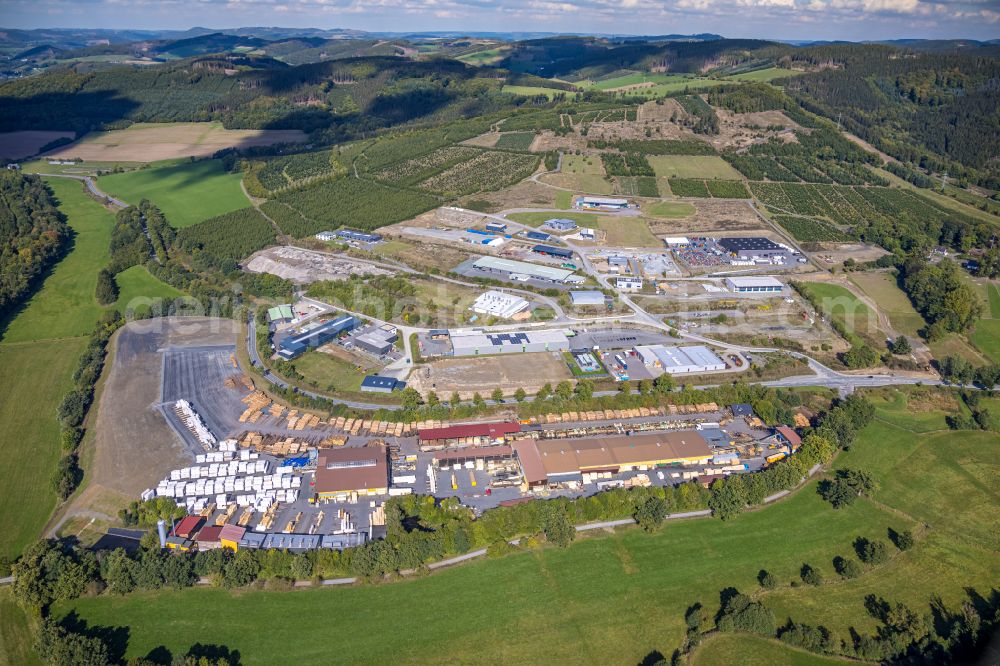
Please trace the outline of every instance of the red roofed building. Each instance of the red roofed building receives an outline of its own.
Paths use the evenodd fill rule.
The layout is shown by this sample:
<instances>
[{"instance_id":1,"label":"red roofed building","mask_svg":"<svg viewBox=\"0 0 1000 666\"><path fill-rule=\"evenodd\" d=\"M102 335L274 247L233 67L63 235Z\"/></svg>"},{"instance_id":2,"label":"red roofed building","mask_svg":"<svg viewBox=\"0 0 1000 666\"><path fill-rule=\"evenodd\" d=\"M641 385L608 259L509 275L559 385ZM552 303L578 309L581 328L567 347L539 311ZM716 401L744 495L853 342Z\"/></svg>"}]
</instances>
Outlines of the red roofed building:
<instances>
[{"instance_id":1,"label":"red roofed building","mask_svg":"<svg viewBox=\"0 0 1000 666\"><path fill-rule=\"evenodd\" d=\"M485 446L497 441L502 441L510 435L519 433L521 429L520 424L513 422L500 422L496 423L467 424L438 428L423 429L419 431L420 448L425 451L430 450L436 450L450 447Z\"/></svg>"},{"instance_id":2,"label":"red roofed building","mask_svg":"<svg viewBox=\"0 0 1000 666\"><path fill-rule=\"evenodd\" d=\"M221 546L220 536L224 527L212 525L205 527L200 531L195 539L199 550L208 550L222 547Z\"/></svg>"},{"instance_id":3,"label":"red roofed building","mask_svg":"<svg viewBox=\"0 0 1000 666\"><path fill-rule=\"evenodd\" d=\"M192 515L186 516L177 523L172 532L172 535L188 539L192 538L198 531L204 521L203 517Z\"/></svg>"},{"instance_id":4,"label":"red roofed building","mask_svg":"<svg viewBox=\"0 0 1000 666\"><path fill-rule=\"evenodd\" d=\"M800 436L790 427L786 425L781 425L776 428L776 435L788 445L794 453L800 446L802 441Z\"/></svg>"},{"instance_id":5,"label":"red roofed building","mask_svg":"<svg viewBox=\"0 0 1000 666\"><path fill-rule=\"evenodd\" d=\"M321 500L341 500L353 493L360 495L387 495L389 483L387 451L384 445L355 448L322 449L318 457L314 490Z\"/></svg>"}]
</instances>

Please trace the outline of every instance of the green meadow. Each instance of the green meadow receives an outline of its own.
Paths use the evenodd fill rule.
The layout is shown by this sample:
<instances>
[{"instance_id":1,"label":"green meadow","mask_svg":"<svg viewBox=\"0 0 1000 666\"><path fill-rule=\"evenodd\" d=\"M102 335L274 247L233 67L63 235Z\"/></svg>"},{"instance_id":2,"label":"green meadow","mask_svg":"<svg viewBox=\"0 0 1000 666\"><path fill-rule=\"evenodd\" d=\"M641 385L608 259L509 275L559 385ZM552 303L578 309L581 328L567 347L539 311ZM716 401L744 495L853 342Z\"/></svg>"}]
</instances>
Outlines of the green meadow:
<instances>
[{"instance_id":1,"label":"green meadow","mask_svg":"<svg viewBox=\"0 0 1000 666\"><path fill-rule=\"evenodd\" d=\"M130 204L136 204L143 198L148 199L159 207L173 227L182 228L225 213L247 207L249 203L241 188L241 173L227 173L219 160L204 160L192 162L172 163L124 173L102 176L97 180L100 189Z\"/></svg>"}]
</instances>

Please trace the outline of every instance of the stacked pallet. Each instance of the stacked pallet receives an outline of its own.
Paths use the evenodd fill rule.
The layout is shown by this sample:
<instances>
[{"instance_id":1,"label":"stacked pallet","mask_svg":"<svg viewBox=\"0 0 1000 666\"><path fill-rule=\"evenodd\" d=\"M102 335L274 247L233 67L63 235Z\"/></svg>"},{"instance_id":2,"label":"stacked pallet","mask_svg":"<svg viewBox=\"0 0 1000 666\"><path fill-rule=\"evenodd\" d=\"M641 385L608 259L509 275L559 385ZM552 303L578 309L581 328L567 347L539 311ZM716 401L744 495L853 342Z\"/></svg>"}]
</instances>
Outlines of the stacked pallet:
<instances>
[{"instance_id":1,"label":"stacked pallet","mask_svg":"<svg viewBox=\"0 0 1000 666\"><path fill-rule=\"evenodd\" d=\"M271 402L267 395L260 391L253 391L242 399L242 402L247 405L247 409L243 412L239 418L239 423L244 423L248 421L255 424L262 414L262 410L269 406Z\"/></svg>"},{"instance_id":2,"label":"stacked pallet","mask_svg":"<svg viewBox=\"0 0 1000 666\"><path fill-rule=\"evenodd\" d=\"M263 438L262 434L255 432L247 432L239 444L241 448L252 448L259 449L263 443Z\"/></svg>"},{"instance_id":3,"label":"stacked pallet","mask_svg":"<svg viewBox=\"0 0 1000 666\"><path fill-rule=\"evenodd\" d=\"M332 435L325 438L318 443L318 448L328 448L336 446L344 446L348 440L348 436L338 435Z\"/></svg>"}]
</instances>

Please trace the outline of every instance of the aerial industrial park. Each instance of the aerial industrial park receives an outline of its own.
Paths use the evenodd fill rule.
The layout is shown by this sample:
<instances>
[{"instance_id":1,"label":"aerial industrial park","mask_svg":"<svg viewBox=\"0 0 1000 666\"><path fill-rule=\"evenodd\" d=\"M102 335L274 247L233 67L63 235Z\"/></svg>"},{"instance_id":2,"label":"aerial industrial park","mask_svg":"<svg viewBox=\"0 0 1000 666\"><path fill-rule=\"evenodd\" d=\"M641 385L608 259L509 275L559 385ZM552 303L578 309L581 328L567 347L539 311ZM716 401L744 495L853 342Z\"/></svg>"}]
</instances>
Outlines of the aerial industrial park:
<instances>
[{"instance_id":1,"label":"aerial industrial park","mask_svg":"<svg viewBox=\"0 0 1000 666\"><path fill-rule=\"evenodd\" d=\"M0 35L0 424L0 665L231 666L285 663L583 663L687 666L988 663L1000 621L996 447L1000 420L1000 138L996 134L1000 72L995 41L901 38L860 43L798 39L840 16L866 35L892 20L943 34L957 11L982 34L995 22L985 4L925 5L857 9L824 2L739 7L557 3L375 3L144 3L39 1L17 4ZM743 35L766 13L788 42L675 33L673 13L688 23L737 21ZM340 27L140 28L196 19L200 26L254 13L254 24L345 22ZM91 21L112 13L114 28L24 28L44 13L49 23ZM407 33L354 29L377 16ZM468 32L466 15L487 15L489 32Z\"/></svg>"}]
</instances>

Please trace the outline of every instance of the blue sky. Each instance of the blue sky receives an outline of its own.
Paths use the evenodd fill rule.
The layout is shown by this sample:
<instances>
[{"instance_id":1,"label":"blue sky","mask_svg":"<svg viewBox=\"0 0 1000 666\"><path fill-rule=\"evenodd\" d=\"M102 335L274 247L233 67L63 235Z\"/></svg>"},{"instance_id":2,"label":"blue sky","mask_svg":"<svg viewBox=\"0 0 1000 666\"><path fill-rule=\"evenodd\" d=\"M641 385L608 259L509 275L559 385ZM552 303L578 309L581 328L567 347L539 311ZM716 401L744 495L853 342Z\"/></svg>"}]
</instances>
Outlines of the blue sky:
<instances>
[{"instance_id":1,"label":"blue sky","mask_svg":"<svg viewBox=\"0 0 1000 666\"><path fill-rule=\"evenodd\" d=\"M1000 39L1000 0L509 0L498 2L479 0L0 0L0 26L11 28L60 27L184 29L194 26L217 28L266 25L292 27L343 28L384 31L449 30L488 31L532 31L649 34L715 32L728 37L752 37L778 39L831 39L862 40L906 37Z\"/></svg>"}]
</instances>

